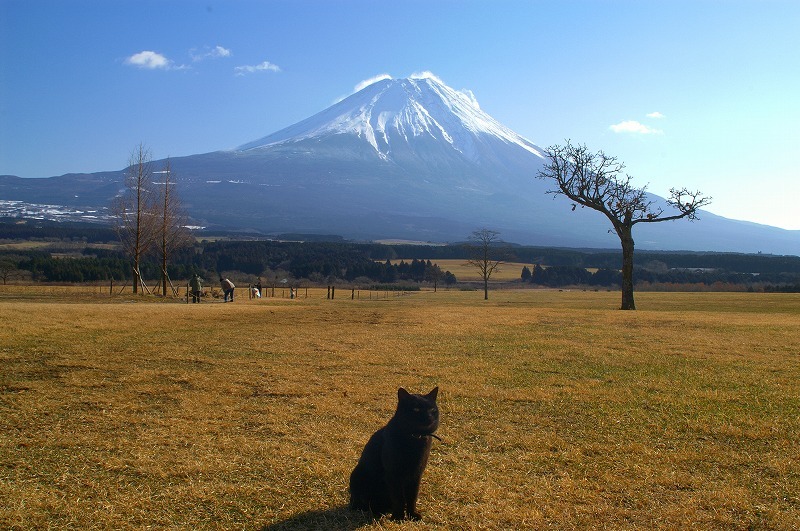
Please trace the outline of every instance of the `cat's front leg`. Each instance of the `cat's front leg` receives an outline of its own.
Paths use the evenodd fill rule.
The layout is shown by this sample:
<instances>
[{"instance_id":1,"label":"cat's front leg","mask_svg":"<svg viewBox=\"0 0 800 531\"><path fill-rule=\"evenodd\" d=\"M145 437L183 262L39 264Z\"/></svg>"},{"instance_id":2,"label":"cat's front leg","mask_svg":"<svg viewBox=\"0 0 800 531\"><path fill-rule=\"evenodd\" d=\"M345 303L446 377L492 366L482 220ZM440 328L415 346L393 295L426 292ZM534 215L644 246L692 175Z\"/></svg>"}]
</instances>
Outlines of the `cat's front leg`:
<instances>
[{"instance_id":1,"label":"cat's front leg","mask_svg":"<svg viewBox=\"0 0 800 531\"><path fill-rule=\"evenodd\" d=\"M410 485L407 490L405 498L407 501L407 513L410 519L418 521L422 519L421 515L416 509L416 505L418 497L419 489L419 483L417 483Z\"/></svg>"},{"instance_id":2,"label":"cat's front leg","mask_svg":"<svg viewBox=\"0 0 800 531\"><path fill-rule=\"evenodd\" d=\"M392 511L392 515L391 518L392 520L401 521L405 519L405 510L403 505L401 504L399 508L395 507Z\"/></svg>"},{"instance_id":3,"label":"cat's front leg","mask_svg":"<svg viewBox=\"0 0 800 531\"><path fill-rule=\"evenodd\" d=\"M417 497L415 496L409 499L407 510L410 519L413 520L418 521L422 519L422 515L416 510L416 505Z\"/></svg>"},{"instance_id":4,"label":"cat's front leg","mask_svg":"<svg viewBox=\"0 0 800 531\"><path fill-rule=\"evenodd\" d=\"M392 520L405 520L405 507L406 507L403 490L402 486L397 485L395 481L387 481L388 488L388 492L391 504Z\"/></svg>"}]
</instances>

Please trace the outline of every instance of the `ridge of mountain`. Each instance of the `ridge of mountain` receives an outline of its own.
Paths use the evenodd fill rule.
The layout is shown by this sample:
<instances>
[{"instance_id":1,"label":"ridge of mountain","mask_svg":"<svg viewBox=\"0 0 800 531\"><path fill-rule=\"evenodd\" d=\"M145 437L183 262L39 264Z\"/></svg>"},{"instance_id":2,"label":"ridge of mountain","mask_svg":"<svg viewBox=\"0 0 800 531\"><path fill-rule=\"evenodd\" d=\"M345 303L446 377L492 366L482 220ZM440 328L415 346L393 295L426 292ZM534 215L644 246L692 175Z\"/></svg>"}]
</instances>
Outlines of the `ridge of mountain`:
<instances>
[{"instance_id":1,"label":"ridge of mountain","mask_svg":"<svg viewBox=\"0 0 800 531\"><path fill-rule=\"evenodd\" d=\"M485 114L469 91L454 90L430 73L403 79L380 79L309 118L233 150L170 158L173 177L194 225L231 230L257 231L266 235L284 233L335 234L358 240L400 239L437 242L463 241L471 232L484 227L499 231L505 240L522 244L587 248L618 248L619 242L604 216L584 208L571 212L568 203L545 193L551 184L535 178L544 161L542 149ZM699 222L678 221L643 225L634 232L638 249L753 252L800 255L800 233L726 218L702 211ZM0 178L0 216L6 203L25 204L55 205L98 215L121 190L124 170L88 174L73 174L41 179Z\"/></svg>"}]
</instances>

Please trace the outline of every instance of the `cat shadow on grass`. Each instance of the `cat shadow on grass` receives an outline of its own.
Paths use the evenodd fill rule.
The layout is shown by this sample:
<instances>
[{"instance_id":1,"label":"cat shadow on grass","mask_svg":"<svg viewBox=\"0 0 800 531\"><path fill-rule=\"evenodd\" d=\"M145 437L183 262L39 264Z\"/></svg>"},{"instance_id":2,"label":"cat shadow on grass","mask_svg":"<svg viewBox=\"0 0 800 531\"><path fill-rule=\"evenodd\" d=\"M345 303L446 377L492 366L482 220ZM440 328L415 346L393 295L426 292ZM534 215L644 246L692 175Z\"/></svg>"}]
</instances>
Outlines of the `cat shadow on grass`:
<instances>
[{"instance_id":1,"label":"cat shadow on grass","mask_svg":"<svg viewBox=\"0 0 800 531\"><path fill-rule=\"evenodd\" d=\"M375 521L375 516L367 511L354 510L345 505L329 509L309 511L296 515L279 522L262 526L261 531L285 531L308 530L330 530L353 531L371 523Z\"/></svg>"}]
</instances>

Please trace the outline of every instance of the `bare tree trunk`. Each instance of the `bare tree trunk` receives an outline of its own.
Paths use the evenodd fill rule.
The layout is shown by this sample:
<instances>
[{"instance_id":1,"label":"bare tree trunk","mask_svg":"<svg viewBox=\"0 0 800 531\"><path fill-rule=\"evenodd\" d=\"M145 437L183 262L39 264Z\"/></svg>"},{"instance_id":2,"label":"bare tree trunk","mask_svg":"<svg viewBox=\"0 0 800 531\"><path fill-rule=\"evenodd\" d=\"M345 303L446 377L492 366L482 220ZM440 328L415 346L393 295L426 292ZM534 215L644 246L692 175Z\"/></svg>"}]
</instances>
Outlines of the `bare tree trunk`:
<instances>
[{"instance_id":1,"label":"bare tree trunk","mask_svg":"<svg viewBox=\"0 0 800 531\"><path fill-rule=\"evenodd\" d=\"M168 215L170 195L170 162L168 158L166 164L166 168L164 174L163 202L161 226L160 231L161 240L160 244L161 252L161 268L162 294L166 299L167 293L167 235Z\"/></svg>"},{"instance_id":2,"label":"bare tree trunk","mask_svg":"<svg viewBox=\"0 0 800 531\"><path fill-rule=\"evenodd\" d=\"M132 267L132 275L133 279L132 288L134 294L138 293L139 289L139 285L141 281L138 268L138 258L135 258Z\"/></svg>"},{"instance_id":3,"label":"bare tree trunk","mask_svg":"<svg viewBox=\"0 0 800 531\"><path fill-rule=\"evenodd\" d=\"M620 235L623 259L622 264L622 297L621 310L635 310L633 273L634 253L634 240L633 240L630 227L625 230Z\"/></svg>"},{"instance_id":4,"label":"bare tree trunk","mask_svg":"<svg viewBox=\"0 0 800 531\"><path fill-rule=\"evenodd\" d=\"M162 262L161 266L162 274L162 293L163 297L167 297L167 259L166 255L162 255Z\"/></svg>"},{"instance_id":5,"label":"bare tree trunk","mask_svg":"<svg viewBox=\"0 0 800 531\"><path fill-rule=\"evenodd\" d=\"M174 189L176 185L172 178L170 158L165 161L164 171L159 172L164 176L164 181L160 199L160 226L158 230L160 236L159 249L161 257L161 279L163 296L166 297L169 279L167 268L170 256L174 250L190 244L191 236L186 226L186 217L178 194Z\"/></svg>"},{"instance_id":6,"label":"bare tree trunk","mask_svg":"<svg viewBox=\"0 0 800 531\"><path fill-rule=\"evenodd\" d=\"M141 259L154 239L153 210L153 198L151 178L150 153L141 143L131 156L125 180L126 193L120 199L114 209L118 217L117 230L124 248L128 251L132 259L133 292L137 294L142 283L140 265Z\"/></svg>"},{"instance_id":7,"label":"bare tree trunk","mask_svg":"<svg viewBox=\"0 0 800 531\"><path fill-rule=\"evenodd\" d=\"M496 254L500 251L494 245L500 241L498 232L483 228L473 232L470 239L473 243L467 246L470 257L467 263L480 271L484 284L484 300L488 300L488 282L492 274L504 261L492 258L492 254Z\"/></svg>"},{"instance_id":8,"label":"bare tree trunk","mask_svg":"<svg viewBox=\"0 0 800 531\"><path fill-rule=\"evenodd\" d=\"M142 247L142 234L141 230L142 226L142 201L143 189L141 185L137 185L135 190L136 192L136 200L135 205L136 219L134 239L133 258L133 294L138 293L138 288L141 281L140 268L140 262ZM136 181L141 182L143 169L141 155L138 168L134 169L138 176Z\"/></svg>"}]
</instances>

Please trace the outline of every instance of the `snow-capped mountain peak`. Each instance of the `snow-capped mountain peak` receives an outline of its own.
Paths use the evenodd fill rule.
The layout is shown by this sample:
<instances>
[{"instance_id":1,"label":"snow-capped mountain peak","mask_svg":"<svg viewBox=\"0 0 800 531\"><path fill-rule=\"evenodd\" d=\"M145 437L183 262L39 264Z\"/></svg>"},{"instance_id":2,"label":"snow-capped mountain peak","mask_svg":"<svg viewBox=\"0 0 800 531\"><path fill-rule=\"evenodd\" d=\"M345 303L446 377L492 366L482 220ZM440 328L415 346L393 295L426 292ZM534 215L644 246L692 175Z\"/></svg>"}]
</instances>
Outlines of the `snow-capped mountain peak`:
<instances>
[{"instance_id":1,"label":"snow-capped mountain peak","mask_svg":"<svg viewBox=\"0 0 800 531\"><path fill-rule=\"evenodd\" d=\"M544 246L612 248L620 244L603 216L597 216L588 209L570 212L569 202L555 201L547 192L552 183L534 178L546 162L537 147L484 113L470 91L453 89L426 71L401 80L382 75L360 84L353 93L317 115L238 149L173 158L169 162L194 223L227 231L256 231L275 236L285 233L337 235L355 240L396 239L437 242L461 241L479 227L500 231L506 241ZM800 255L797 232L724 219L706 212L701 223L647 224L636 239L639 249L755 252ZM101 211L118 192L125 170L88 175L81 174L43 179L24 179L0 175L0 188L17 211L20 204L61 205L59 212Z\"/></svg>"},{"instance_id":2,"label":"snow-capped mountain peak","mask_svg":"<svg viewBox=\"0 0 800 531\"><path fill-rule=\"evenodd\" d=\"M451 88L430 72L423 72L404 79L394 79L386 75L378 76L353 94L314 116L261 139L240 146L237 151L245 151L332 135L354 135L368 143L382 159L389 160L398 143L410 144L423 139L442 141L470 160L478 160L480 156L480 145L492 137L541 157L541 152L534 144L501 124L482 110L471 91L459 91Z\"/></svg>"}]
</instances>

